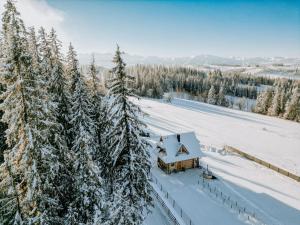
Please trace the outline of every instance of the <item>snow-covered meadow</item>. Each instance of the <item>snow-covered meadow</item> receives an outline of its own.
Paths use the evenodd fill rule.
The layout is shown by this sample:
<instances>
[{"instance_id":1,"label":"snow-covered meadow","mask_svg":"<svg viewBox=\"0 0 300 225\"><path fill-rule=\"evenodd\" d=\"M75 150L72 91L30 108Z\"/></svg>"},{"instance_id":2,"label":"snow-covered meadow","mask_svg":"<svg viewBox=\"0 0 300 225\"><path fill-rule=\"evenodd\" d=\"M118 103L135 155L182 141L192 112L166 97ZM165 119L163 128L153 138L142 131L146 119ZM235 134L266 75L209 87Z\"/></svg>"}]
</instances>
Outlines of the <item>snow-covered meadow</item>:
<instances>
[{"instance_id":1,"label":"snow-covered meadow","mask_svg":"<svg viewBox=\"0 0 300 225\"><path fill-rule=\"evenodd\" d=\"M148 99L143 99L137 102L145 113L149 115L144 118L151 130L160 135L179 132L191 131L195 131L198 138L202 144L215 146L221 148L225 145L229 145L240 149L261 159L300 175L300 123L252 113L240 111L199 102L175 98L171 104Z\"/></svg>"},{"instance_id":2,"label":"snow-covered meadow","mask_svg":"<svg viewBox=\"0 0 300 225\"><path fill-rule=\"evenodd\" d=\"M201 160L202 164L208 164L212 171L220 178L216 183L219 188L248 209L255 212L266 224L297 225L300 220L300 183L238 156L221 150L224 145L231 145L288 170L300 174L300 128L300 124L280 119L230 109L192 101L175 98L170 104L159 101L147 99L143 99L137 102L146 114L144 119L151 130L158 136L173 133L188 131L195 131L198 138L202 144L209 146L215 146L216 150L204 151L205 156ZM166 175L154 166L153 171L173 197L178 201L191 218L197 221L206 217L205 224L217 220L214 216L216 212L223 212L217 217L235 224L243 223L237 216L231 213L229 209L224 210L214 199L207 198L197 185L198 171L192 170L170 175Z\"/></svg>"}]
</instances>

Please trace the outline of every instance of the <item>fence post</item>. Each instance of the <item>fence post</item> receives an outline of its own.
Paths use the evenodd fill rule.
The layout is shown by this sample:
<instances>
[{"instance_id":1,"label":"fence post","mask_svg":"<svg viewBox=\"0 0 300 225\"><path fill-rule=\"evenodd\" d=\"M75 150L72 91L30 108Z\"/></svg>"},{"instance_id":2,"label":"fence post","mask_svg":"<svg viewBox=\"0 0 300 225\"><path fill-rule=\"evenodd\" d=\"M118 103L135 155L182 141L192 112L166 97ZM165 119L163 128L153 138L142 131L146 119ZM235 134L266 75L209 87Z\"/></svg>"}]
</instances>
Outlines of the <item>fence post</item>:
<instances>
[{"instance_id":1,"label":"fence post","mask_svg":"<svg viewBox=\"0 0 300 225\"><path fill-rule=\"evenodd\" d=\"M182 209L180 209L181 211L181 219L182 217Z\"/></svg>"}]
</instances>

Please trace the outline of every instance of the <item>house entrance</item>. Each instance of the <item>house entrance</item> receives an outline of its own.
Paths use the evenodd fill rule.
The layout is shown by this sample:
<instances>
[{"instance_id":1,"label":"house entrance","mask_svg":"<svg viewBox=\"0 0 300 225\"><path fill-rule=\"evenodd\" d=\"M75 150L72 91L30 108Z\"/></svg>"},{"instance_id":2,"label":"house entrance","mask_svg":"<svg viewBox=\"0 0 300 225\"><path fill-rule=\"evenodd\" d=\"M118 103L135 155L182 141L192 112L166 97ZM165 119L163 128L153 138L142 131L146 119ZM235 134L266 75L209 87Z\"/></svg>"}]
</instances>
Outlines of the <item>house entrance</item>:
<instances>
[{"instance_id":1,"label":"house entrance","mask_svg":"<svg viewBox=\"0 0 300 225\"><path fill-rule=\"evenodd\" d=\"M178 162L177 163L177 170L182 170L182 162L180 161Z\"/></svg>"}]
</instances>

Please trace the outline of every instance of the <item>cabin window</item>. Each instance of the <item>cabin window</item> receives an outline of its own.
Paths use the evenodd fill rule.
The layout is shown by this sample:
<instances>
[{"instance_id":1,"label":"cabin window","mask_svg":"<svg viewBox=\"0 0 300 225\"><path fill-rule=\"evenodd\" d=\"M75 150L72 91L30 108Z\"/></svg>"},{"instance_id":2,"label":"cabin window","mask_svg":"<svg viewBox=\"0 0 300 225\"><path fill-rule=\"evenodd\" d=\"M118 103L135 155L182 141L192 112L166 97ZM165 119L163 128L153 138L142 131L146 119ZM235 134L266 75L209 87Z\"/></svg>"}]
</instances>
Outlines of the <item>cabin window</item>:
<instances>
[{"instance_id":1,"label":"cabin window","mask_svg":"<svg viewBox=\"0 0 300 225\"><path fill-rule=\"evenodd\" d=\"M182 153L189 154L189 152L183 144L179 149L177 153L176 154L177 157L179 154L184 154Z\"/></svg>"}]
</instances>

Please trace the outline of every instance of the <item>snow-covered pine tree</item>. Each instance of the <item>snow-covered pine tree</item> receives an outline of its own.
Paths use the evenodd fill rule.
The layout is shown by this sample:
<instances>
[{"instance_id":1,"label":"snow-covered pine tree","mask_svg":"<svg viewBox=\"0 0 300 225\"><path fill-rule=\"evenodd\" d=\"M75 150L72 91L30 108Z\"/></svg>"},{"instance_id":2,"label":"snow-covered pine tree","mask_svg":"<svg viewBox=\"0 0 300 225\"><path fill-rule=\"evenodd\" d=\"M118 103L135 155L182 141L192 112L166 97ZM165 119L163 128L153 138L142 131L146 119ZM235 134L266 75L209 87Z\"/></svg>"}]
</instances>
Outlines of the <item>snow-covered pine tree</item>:
<instances>
[{"instance_id":1,"label":"snow-covered pine tree","mask_svg":"<svg viewBox=\"0 0 300 225\"><path fill-rule=\"evenodd\" d=\"M61 43L58 39L56 33L54 29L52 29L49 35L49 42L51 54L51 65L52 65L49 83L49 92L52 93L53 101L58 104L58 110L57 115L58 121L63 127L64 132L70 128L69 123L70 94L69 95L67 81L64 72L63 57L61 51ZM67 136L67 134L64 135Z\"/></svg>"},{"instance_id":2,"label":"snow-covered pine tree","mask_svg":"<svg viewBox=\"0 0 300 225\"><path fill-rule=\"evenodd\" d=\"M225 97L225 86L222 84L219 90L217 97L218 101L217 99L217 104L221 106L228 106L228 102L226 98Z\"/></svg>"},{"instance_id":3,"label":"snow-covered pine tree","mask_svg":"<svg viewBox=\"0 0 300 225\"><path fill-rule=\"evenodd\" d=\"M77 57L77 54L74 48L70 42L69 48L67 54L65 66L64 71L64 75L66 79L67 83L67 87L66 89L69 94L69 114L71 114L71 110L72 104L71 105L72 97L72 96L75 90L75 84L77 81L79 70L79 65ZM70 117L69 120L68 124L69 128L67 131L67 142L70 149L72 148L74 134L72 134L72 128L70 122Z\"/></svg>"},{"instance_id":4,"label":"snow-covered pine tree","mask_svg":"<svg viewBox=\"0 0 300 225\"><path fill-rule=\"evenodd\" d=\"M109 211L110 212L108 224L130 224L134 225L141 224L145 217L145 213L148 212L152 203L150 181L150 165L147 141L139 135L144 132L145 124L140 121L139 116L141 112L139 107L129 100L129 97L135 96L132 89L128 87L130 83L134 81L134 78L126 74L125 69L125 64L123 61L119 47L118 45L113 61L116 65L112 70L113 77L109 82L109 93L111 100L109 111L111 118L114 122L114 126L108 135L111 140L109 148L110 152L111 168L110 179L112 190Z\"/></svg>"},{"instance_id":5,"label":"snow-covered pine tree","mask_svg":"<svg viewBox=\"0 0 300 225\"><path fill-rule=\"evenodd\" d=\"M295 121L300 122L300 89L299 87L295 87L293 91L293 93L291 97L291 100L287 103L285 112L284 117L285 118L290 120L294 120Z\"/></svg>"},{"instance_id":6,"label":"snow-covered pine tree","mask_svg":"<svg viewBox=\"0 0 300 225\"><path fill-rule=\"evenodd\" d=\"M27 121L25 126L25 130L28 137L27 145L25 148L23 161L25 173L26 185L26 197L24 203L26 221L30 224L63 224L63 213L62 200L61 196L62 192L69 185L64 185L62 177L63 177L62 168L65 167L61 160L61 155L66 149L66 145L63 137L59 135L62 128L57 121L56 115L57 105L53 100L51 93L47 93L48 81L48 70L44 68L52 68L45 64L49 61L43 53L37 51L38 47L36 41L35 35L33 30L31 30L27 47L30 55L27 62L27 72L24 77L24 89L29 97L27 97Z\"/></svg>"},{"instance_id":7,"label":"snow-covered pine tree","mask_svg":"<svg viewBox=\"0 0 300 225\"><path fill-rule=\"evenodd\" d=\"M34 27L30 27L29 29L28 36L28 46L29 52L31 56L31 58L32 66L36 73L39 74L41 73L40 62L40 58L39 54L37 41L35 29Z\"/></svg>"},{"instance_id":8,"label":"snow-covered pine tree","mask_svg":"<svg viewBox=\"0 0 300 225\"><path fill-rule=\"evenodd\" d=\"M281 112L281 101L282 95L281 97L282 92L281 87L277 86L275 90L275 91L270 108L268 110L268 115L275 116L279 116L279 115Z\"/></svg>"},{"instance_id":9,"label":"snow-covered pine tree","mask_svg":"<svg viewBox=\"0 0 300 225\"><path fill-rule=\"evenodd\" d=\"M24 175L24 165L22 165L21 160L28 142L28 138L25 127L28 118L27 114L26 95L24 88L24 73L26 62L28 57L26 51L26 31L22 20L13 2L14 1L8 0L4 6L5 9L2 20L2 40L1 65L2 65L0 78L2 84L6 85L6 91L1 96L2 102L0 107L4 114L1 120L9 126L6 132L6 140L7 148L4 152L5 156L5 163L1 165L0 200L1 204L0 211L0 215L5 215L1 219L0 223L5 224L22 224L24 211L20 206L25 197L20 194L25 191L23 186L26 182ZM9 203L9 207L5 207L5 203Z\"/></svg>"},{"instance_id":10,"label":"snow-covered pine tree","mask_svg":"<svg viewBox=\"0 0 300 225\"><path fill-rule=\"evenodd\" d=\"M68 80L70 80L70 84L69 85L68 83L70 92L71 96L72 94L75 90L75 84L77 81L78 76L77 75L79 70L78 65L79 67L78 63L77 54L74 48L70 42L69 48L67 54L65 72L67 81Z\"/></svg>"},{"instance_id":11,"label":"snow-covered pine tree","mask_svg":"<svg viewBox=\"0 0 300 225\"><path fill-rule=\"evenodd\" d=\"M255 107L254 112L263 114L267 114L268 110L270 107L272 103L272 90L269 88L262 92L258 95Z\"/></svg>"},{"instance_id":12,"label":"snow-covered pine tree","mask_svg":"<svg viewBox=\"0 0 300 225\"><path fill-rule=\"evenodd\" d=\"M64 73L63 57L61 53L61 43L58 39L55 30L51 29L50 33L47 37L47 47L50 51L49 55L50 59L45 60L50 62L51 67L50 68L49 78L47 82L48 96L55 105L58 107L52 112L55 116L56 121L59 125L60 129L52 134L52 142L59 150L59 161L61 165L59 169L60 176L56 182L58 187L59 187L60 199L63 211L62 213L63 215L67 214L67 210L72 198L71 192L73 192L72 187L73 180L72 173L72 164L71 144L70 139L71 140L68 130L70 129L70 95L68 91L68 87L66 79Z\"/></svg>"},{"instance_id":13,"label":"snow-covered pine tree","mask_svg":"<svg viewBox=\"0 0 300 225\"><path fill-rule=\"evenodd\" d=\"M103 141L104 131L102 125L103 122L102 117L102 105L101 107L102 98L98 89L97 72L96 66L95 63L95 59L93 55L92 60L92 61L89 67L89 75L91 76L92 80L92 96L91 96L93 108L93 113L95 124L95 130L97 139L95 140L99 143L99 147L100 147ZM99 154L97 157L101 157Z\"/></svg>"},{"instance_id":14,"label":"snow-covered pine tree","mask_svg":"<svg viewBox=\"0 0 300 225\"><path fill-rule=\"evenodd\" d=\"M26 31L17 11L12 1L8 0L5 6L5 11L3 19L3 34L5 42L4 61L5 68L1 77L7 88L6 92L1 96L5 99L1 106L5 113L3 119L8 125L8 129L6 135L8 148L5 152L5 166L1 173L2 178L0 186L1 196L0 202L9 203L9 208L4 207L0 209L0 214L6 217L2 218L8 224L21 224L22 222L26 224L62 224L61 209L59 202L57 184L54 182L57 178L60 165L58 159L59 154L58 150L51 141L52 134L56 132L59 128L55 121L52 108L56 106L48 101L45 85L41 75L36 52L36 45L33 31L29 37L29 42L26 37Z\"/></svg>"},{"instance_id":15,"label":"snow-covered pine tree","mask_svg":"<svg viewBox=\"0 0 300 225\"><path fill-rule=\"evenodd\" d=\"M211 85L211 87L208 93L207 102L207 103L212 104L216 104L217 97L216 96L216 91L214 85Z\"/></svg>"},{"instance_id":16,"label":"snow-covered pine tree","mask_svg":"<svg viewBox=\"0 0 300 225\"><path fill-rule=\"evenodd\" d=\"M102 191L100 170L93 158L97 150L97 146L96 135L92 103L82 76L80 72L73 71L73 78L72 82L74 86L74 91L72 94L72 103L70 119L70 123L73 136L72 150L73 158L72 165L73 163L72 173L74 177L72 202L70 206L67 218L67 224L93 224L91 223L99 224L101 223Z\"/></svg>"},{"instance_id":17,"label":"snow-covered pine tree","mask_svg":"<svg viewBox=\"0 0 300 225\"><path fill-rule=\"evenodd\" d=\"M38 31L38 50L40 58L40 63L41 73L44 77L43 79L47 82L50 78L52 71L52 67L53 67L51 59L51 51L50 46L45 29L42 26Z\"/></svg>"},{"instance_id":18,"label":"snow-covered pine tree","mask_svg":"<svg viewBox=\"0 0 300 225\"><path fill-rule=\"evenodd\" d=\"M264 104L264 98L266 91L262 91L264 92L261 92L258 96L256 100L255 109L254 107L254 112L264 114L266 113L266 106Z\"/></svg>"}]
</instances>

